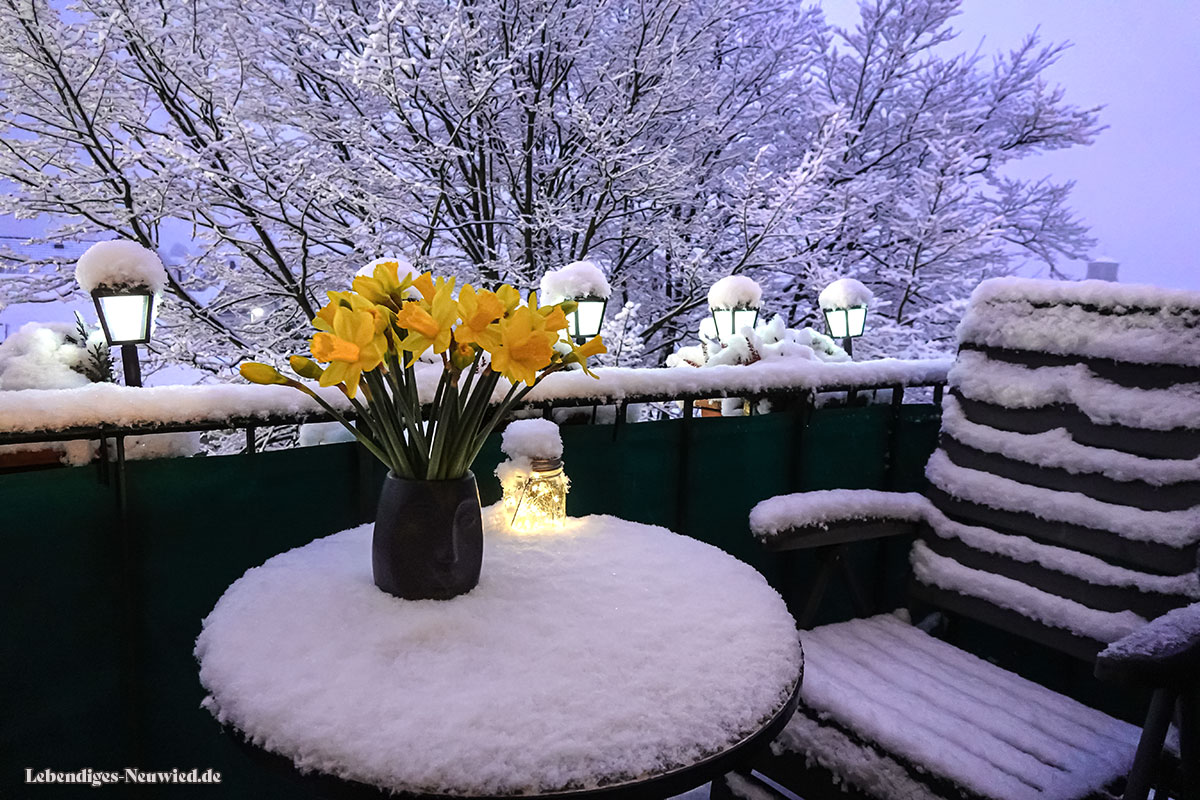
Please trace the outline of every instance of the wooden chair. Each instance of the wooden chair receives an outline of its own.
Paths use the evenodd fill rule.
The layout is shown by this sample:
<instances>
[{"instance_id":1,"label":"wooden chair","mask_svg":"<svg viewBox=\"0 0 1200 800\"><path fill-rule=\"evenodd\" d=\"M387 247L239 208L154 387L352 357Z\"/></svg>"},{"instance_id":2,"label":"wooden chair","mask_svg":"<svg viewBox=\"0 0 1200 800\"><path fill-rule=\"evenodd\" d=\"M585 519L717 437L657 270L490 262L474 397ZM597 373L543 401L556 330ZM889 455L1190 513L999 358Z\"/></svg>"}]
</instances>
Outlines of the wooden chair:
<instances>
[{"instance_id":1,"label":"wooden chair","mask_svg":"<svg viewBox=\"0 0 1200 800\"><path fill-rule=\"evenodd\" d=\"M925 607L934 606L1094 663L1097 678L1154 690L1143 731L940 641L896 614L826 625L802 634L807 663L800 710L754 769L807 800L822 798L972 798L1062 800L1123 794L1130 798L1200 797L1200 611L1196 545L1200 538L1200 294L1115 285L1002 279L981 284L959 329L960 349L944 402L940 447L927 465L928 490L922 495L850 491L816 492L769 499L751 512L751 528L769 550L834 549L862 539L913 533L911 597ZM745 774L731 779L739 796L766 796L772 789ZM1181 758L1159 758L1173 717Z\"/></svg>"}]
</instances>

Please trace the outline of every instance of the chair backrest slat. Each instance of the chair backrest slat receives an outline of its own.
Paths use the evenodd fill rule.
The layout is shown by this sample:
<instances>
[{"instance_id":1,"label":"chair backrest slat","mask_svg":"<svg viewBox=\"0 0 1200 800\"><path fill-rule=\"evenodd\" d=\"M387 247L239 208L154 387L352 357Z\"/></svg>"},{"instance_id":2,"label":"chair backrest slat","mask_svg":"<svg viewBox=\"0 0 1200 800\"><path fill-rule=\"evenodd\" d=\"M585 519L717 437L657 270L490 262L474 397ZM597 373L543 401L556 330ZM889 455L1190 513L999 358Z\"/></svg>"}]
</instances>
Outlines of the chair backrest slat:
<instances>
[{"instance_id":1,"label":"chair backrest slat","mask_svg":"<svg viewBox=\"0 0 1200 800\"><path fill-rule=\"evenodd\" d=\"M1062 633L1064 650L1079 653L1081 640L1095 640L1096 650L1134 615L1148 619L1200 598L1196 559L1200 542L1200 294L1093 282L1075 283L1003 279L981 284L960 327L960 350L945 399L940 446L927 467L930 499L937 510L922 543L914 549L918 595L924 575L926 594L947 597L946 586L955 581L966 608L993 606ZM967 598L966 569L992 588Z\"/></svg>"}]
</instances>

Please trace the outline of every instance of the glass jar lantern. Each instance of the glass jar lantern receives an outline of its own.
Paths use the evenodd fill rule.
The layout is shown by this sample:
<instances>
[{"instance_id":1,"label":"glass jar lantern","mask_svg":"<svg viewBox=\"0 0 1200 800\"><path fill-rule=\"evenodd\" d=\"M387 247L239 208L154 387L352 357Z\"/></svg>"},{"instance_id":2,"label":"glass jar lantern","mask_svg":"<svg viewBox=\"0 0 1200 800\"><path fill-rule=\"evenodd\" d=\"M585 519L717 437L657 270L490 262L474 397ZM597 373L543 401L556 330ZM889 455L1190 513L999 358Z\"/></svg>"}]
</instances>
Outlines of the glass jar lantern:
<instances>
[{"instance_id":1,"label":"glass jar lantern","mask_svg":"<svg viewBox=\"0 0 1200 800\"><path fill-rule=\"evenodd\" d=\"M531 532L551 527L561 527L564 523L566 515L565 503L570 481L563 471L562 459L532 459L530 473L521 484L516 497L516 506L510 525L516 531Z\"/></svg>"}]
</instances>

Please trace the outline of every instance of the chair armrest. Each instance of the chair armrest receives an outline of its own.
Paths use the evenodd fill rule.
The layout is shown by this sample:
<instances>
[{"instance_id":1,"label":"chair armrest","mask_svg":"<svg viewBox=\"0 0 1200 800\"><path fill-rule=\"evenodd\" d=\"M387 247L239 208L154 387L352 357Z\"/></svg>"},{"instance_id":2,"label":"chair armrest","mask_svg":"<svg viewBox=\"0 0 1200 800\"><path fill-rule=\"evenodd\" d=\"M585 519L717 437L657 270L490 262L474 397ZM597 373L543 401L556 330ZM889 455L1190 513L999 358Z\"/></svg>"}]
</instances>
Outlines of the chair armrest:
<instances>
[{"instance_id":1,"label":"chair armrest","mask_svg":"<svg viewBox=\"0 0 1200 800\"><path fill-rule=\"evenodd\" d=\"M1170 611L1111 644L1097 655L1095 674L1097 678L1117 683L1136 684L1187 691L1200 685L1200 602Z\"/></svg>"},{"instance_id":2,"label":"chair armrest","mask_svg":"<svg viewBox=\"0 0 1200 800\"><path fill-rule=\"evenodd\" d=\"M902 493L871 490L850 490L841 489L806 492L772 497L757 504L750 513L750 529L768 550L792 550L913 533L925 518L929 504L925 497L916 493Z\"/></svg>"}]
</instances>

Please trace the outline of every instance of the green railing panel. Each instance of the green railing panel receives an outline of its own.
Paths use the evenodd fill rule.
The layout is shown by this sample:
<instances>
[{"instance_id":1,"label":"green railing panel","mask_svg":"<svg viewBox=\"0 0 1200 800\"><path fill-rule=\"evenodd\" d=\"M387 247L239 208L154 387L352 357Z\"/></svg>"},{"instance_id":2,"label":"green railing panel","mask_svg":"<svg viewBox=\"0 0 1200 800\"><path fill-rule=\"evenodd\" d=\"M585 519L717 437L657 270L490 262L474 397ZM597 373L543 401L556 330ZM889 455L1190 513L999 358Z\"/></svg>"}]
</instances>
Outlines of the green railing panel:
<instances>
[{"instance_id":1,"label":"green railing panel","mask_svg":"<svg viewBox=\"0 0 1200 800\"><path fill-rule=\"evenodd\" d=\"M7 521L0 530L0 632L0 760L6 773L1 781L17 781L19 767L54 764L119 763L128 743L114 723L124 712L122 678L128 675L128 658L120 646L122 559L119 540L112 536L112 488L99 482L96 468L73 468L0 476L0 505Z\"/></svg>"}]
</instances>

